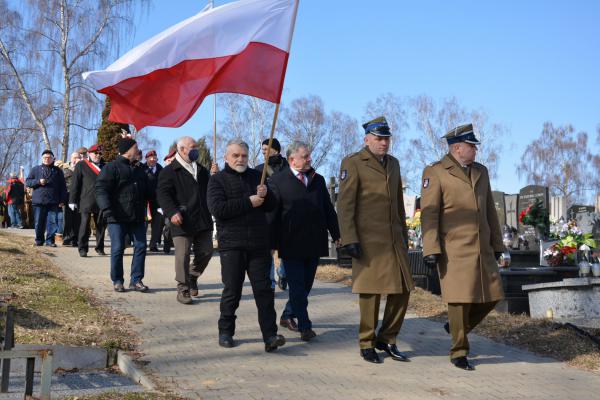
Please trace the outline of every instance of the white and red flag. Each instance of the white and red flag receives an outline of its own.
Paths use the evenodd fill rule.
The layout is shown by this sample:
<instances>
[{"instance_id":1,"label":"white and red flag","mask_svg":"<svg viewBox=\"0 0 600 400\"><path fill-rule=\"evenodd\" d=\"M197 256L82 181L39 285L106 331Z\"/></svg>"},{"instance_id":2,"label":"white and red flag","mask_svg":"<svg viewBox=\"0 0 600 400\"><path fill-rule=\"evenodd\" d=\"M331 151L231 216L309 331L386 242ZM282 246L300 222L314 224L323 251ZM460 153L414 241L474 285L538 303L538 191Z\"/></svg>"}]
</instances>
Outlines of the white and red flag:
<instances>
[{"instance_id":1,"label":"white and red flag","mask_svg":"<svg viewBox=\"0 0 600 400\"><path fill-rule=\"evenodd\" d=\"M298 0L241 0L204 11L166 30L131 50L103 71L85 72L83 78L99 92L108 95L111 100L110 121L129 123L139 129L148 126L178 127L185 123L194 113L207 95L218 93L236 93L249 95L276 103L280 102L298 4Z\"/></svg>"}]
</instances>

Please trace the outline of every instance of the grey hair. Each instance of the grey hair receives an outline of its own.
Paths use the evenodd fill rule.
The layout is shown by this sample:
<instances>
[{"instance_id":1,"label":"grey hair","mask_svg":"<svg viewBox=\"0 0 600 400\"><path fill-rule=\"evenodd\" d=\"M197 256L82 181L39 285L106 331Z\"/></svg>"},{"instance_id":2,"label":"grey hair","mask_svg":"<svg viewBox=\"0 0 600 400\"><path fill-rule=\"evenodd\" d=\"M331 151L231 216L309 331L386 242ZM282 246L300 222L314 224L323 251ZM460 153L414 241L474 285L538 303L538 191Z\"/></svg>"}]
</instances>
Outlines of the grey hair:
<instances>
[{"instance_id":1,"label":"grey hair","mask_svg":"<svg viewBox=\"0 0 600 400\"><path fill-rule=\"evenodd\" d=\"M246 151L249 151L249 147L247 143L243 140L240 138L236 138L229 140L226 145L226 148L228 148L233 145L237 145L246 149Z\"/></svg>"},{"instance_id":2,"label":"grey hair","mask_svg":"<svg viewBox=\"0 0 600 400\"><path fill-rule=\"evenodd\" d=\"M189 140L193 141L195 144L195 139L189 136L181 136L177 141L177 148L180 148L184 146L184 142L188 141Z\"/></svg>"},{"instance_id":3,"label":"grey hair","mask_svg":"<svg viewBox=\"0 0 600 400\"><path fill-rule=\"evenodd\" d=\"M286 157L288 158L293 154L297 153L301 148L305 148L306 149L310 152L311 150L310 146L304 142L300 141L293 141L287 148Z\"/></svg>"}]
</instances>

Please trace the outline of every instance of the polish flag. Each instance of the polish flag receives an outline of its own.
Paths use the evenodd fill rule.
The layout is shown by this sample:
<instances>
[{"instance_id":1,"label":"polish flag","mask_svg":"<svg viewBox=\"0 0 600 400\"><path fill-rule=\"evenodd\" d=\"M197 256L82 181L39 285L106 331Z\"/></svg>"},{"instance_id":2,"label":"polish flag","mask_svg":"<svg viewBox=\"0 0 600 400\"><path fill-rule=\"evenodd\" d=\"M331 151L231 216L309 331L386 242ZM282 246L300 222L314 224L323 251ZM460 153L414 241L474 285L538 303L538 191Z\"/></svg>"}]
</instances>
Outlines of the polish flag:
<instances>
[{"instance_id":1,"label":"polish flag","mask_svg":"<svg viewBox=\"0 0 600 400\"><path fill-rule=\"evenodd\" d=\"M298 4L298 0L241 0L204 11L170 28L131 50L103 71L84 72L83 78L96 90L109 96L111 100L110 121L133 124L138 130L146 126L180 127L193 115L206 96L216 93L237 93L253 96L275 103L280 102Z\"/></svg>"}]
</instances>

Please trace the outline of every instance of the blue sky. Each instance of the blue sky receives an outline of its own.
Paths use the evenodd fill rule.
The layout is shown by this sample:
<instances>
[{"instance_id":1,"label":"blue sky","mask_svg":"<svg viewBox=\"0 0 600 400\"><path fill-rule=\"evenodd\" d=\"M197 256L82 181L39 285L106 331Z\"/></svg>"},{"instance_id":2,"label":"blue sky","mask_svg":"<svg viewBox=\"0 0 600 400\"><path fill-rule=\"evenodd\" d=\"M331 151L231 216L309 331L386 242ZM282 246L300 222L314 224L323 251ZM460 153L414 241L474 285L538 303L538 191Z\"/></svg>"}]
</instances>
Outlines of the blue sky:
<instances>
[{"instance_id":1,"label":"blue sky","mask_svg":"<svg viewBox=\"0 0 600 400\"><path fill-rule=\"evenodd\" d=\"M595 131L600 122L600 1L435 1L431 0L415 1L301 0L284 93L289 98L315 93L322 97L328 110L339 110L361 120L366 103L387 91L403 97L426 94L438 99L454 96L466 107L484 109L492 121L501 123L509 128L495 189L514 193L527 183L517 177L515 167L525 146L540 133L545 120L558 125L569 123L595 137ZM156 0L148 16L139 24L131 46L136 45L174 24L200 11L208 2L201 0ZM206 101L194 117L180 129L151 128L151 134L162 141L162 155L174 138L186 134L199 136L212 130L212 101ZM228 1L215 0L216 7Z\"/></svg>"}]
</instances>

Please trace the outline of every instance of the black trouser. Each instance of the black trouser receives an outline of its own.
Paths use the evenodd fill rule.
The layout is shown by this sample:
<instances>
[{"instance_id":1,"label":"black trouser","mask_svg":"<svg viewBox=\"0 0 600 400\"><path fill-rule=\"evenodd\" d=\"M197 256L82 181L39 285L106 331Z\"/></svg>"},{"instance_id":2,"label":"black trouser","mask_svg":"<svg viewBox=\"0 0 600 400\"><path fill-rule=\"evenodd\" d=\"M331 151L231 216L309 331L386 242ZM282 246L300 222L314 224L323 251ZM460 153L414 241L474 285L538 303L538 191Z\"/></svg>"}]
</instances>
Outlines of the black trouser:
<instances>
[{"instance_id":1,"label":"black trouser","mask_svg":"<svg viewBox=\"0 0 600 400\"><path fill-rule=\"evenodd\" d=\"M79 228L78 243L78 249L87 252L89 251L89 238L91 233L90 226L90 219L93 218L96 229L95 237L96 239L95 251L104 251L104 239L106 226L102 218L98 218L98 213L93 213L89 211L81 211L81 219Z\"/></svg>"},{"instance_id":2,"label":"black trouser","mask_svg":"<svg viewBox=\"0 0 600 400\"><path fill-rule=\"evenodd\" d=\"M78 237L80 222L80 214L76 211L71 210L67 205L63 207L64 213L64 221L63 240L63 244L70 244L77 245L78 241Z\"/></svg>"},{"instance_id":3,"label":"black trouser","mask_svg":"<svg viewBox=\"0 0 600 400\"><path fill-rule=\"evenodd\" d=\"M276 315L274 307L274 290L271 285L270 274L271 258L269 249L264 250L224 250L220 251L222 281L224 285L220 306L221 313L218 323L219 333L233 336L235 332L236 311L239 305L246 272L250 280L258 313L258 320L264 341L277 334Z\"/></svg>"},{"instance_id":4,"label":"black trouser","mask_svg":"<svg viewBox=\"0 0 600 400\"><path fill-rule=\"evenodd\" d=\"M151 209L151 219L150 224L151 232L151 236L149 244L149 248L155 248L161 243L161 239L164 223L164 219L163 215L158 212L156 208Z\"/></svg>"}]
</instances>

